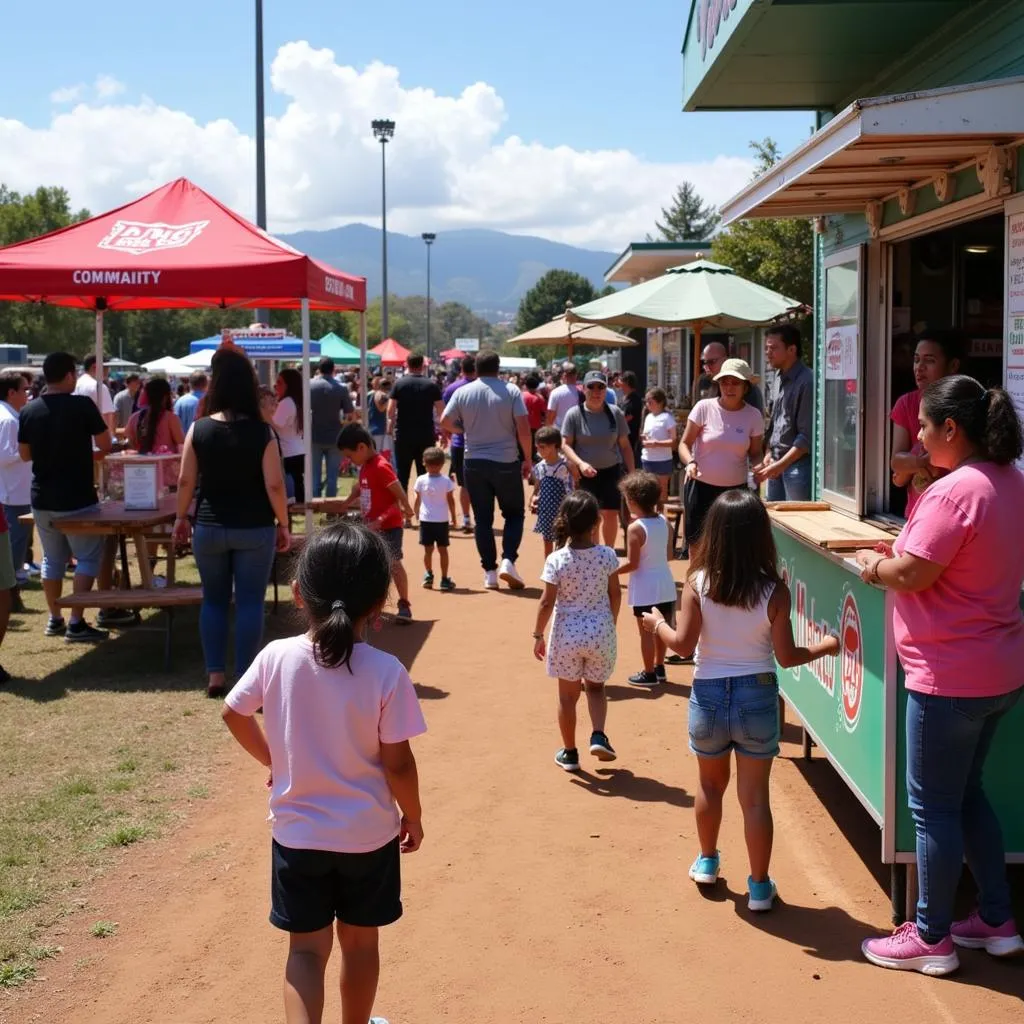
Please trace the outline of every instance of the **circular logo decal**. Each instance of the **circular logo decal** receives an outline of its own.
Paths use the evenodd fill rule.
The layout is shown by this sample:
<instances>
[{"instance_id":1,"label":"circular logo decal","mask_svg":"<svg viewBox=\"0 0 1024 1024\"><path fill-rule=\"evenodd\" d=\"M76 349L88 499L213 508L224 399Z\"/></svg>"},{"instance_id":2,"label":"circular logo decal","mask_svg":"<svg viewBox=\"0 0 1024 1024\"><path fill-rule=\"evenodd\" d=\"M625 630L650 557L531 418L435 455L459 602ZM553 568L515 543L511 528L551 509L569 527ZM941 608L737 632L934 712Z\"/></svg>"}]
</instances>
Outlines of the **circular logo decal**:
<instances>
[{"instance_id":1,"label":"circular logo decal","mask_svg":"<svg viewBox=\"0 0 1024 1024\"><path fill-rule=\"evenodd\" d=\"M844 723L847 729L852 732L857 726L861 711L863 691L863 639L858 606L852 593L847 593L843 601L840 624L840 635L842 644L841 659L841 700Z\"/></svg>"}]
</instances>

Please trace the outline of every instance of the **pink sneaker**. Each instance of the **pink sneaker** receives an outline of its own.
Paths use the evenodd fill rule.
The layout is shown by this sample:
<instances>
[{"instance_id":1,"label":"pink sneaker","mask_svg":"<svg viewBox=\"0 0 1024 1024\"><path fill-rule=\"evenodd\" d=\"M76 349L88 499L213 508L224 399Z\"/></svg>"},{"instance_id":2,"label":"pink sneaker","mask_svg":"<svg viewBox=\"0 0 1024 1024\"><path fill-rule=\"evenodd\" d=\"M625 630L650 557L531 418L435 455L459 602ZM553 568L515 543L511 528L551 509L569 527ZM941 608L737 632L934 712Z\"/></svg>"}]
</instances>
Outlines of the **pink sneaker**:
<instances>
[{"instance_id":1,"label":"pink sneaker","mask_svg":"<svg viewBox=\"0 0 1024 1024\"><path fill-rule=\"evenodd\" d=\"M931 976L939 976L951 973L959 967L959 960L951 938L947 936L939 944L929 945L921 939L915 922L906 922L888 937L865 940L862 944L862 952L866 959L875 965L891 969L916 971Z\"/></svg>"},{"instance_id":2,"label":"pink sneaker","mask_svg":"<svg viewBox=\"0 0 1024 1024\"><path fill-rule=\"evenodd\" d=\"M993 927L984 922L976 909L967 919L953 923L951 930L952 940L958 946L971 949L983 949L992 956L1003 957L1024 952L1024 942L1012 918L999 927Z\"/></svg>"}]
</instances>

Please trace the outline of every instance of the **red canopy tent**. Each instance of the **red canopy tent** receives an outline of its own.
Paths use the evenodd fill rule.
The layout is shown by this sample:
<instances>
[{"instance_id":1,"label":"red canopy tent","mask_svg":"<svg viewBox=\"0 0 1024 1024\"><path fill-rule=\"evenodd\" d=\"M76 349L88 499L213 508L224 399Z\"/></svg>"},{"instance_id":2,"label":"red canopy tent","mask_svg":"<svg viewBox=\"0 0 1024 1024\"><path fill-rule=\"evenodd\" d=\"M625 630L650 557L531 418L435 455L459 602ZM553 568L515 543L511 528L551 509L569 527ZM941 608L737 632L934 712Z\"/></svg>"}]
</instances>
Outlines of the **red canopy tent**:
<instances>
[{"instance_id":1,"label":"red canopy tent","mask_svg":"<svg viewBox=\"0 0 1024 1024\"><path fill-rule=\"evenodd\" d=\"M387 338L370 350L381 357L381 367L399 367L405 365L407 359L411 352L392 338Z\"/></svg>"},{"instance_id":2,"label":"red canopy tent","mask_svg":"<svg viewBox=\"0 0 1024 1024\"><path fill-rule=\"evenodd\" d=\"M311 437L309 389L309 309L357 311L361 313L361 374L366 377L366 279L343 273L301 253L239 216L187 179L180 178L127 205L43 236L0 248L0 300L50 304L96 311L96 380L103 381L103 311L193 307L301 309L304 350L304 437ZM307 441L306 478L311 481L311 454Z\"/></svg>"},{"instance_id":3,"label":"red canopy tent","mask_svg":"<svg viewBox=\"0 0 1024 1024\"><path fill-rule=\"evenodd\" d=\"M467 353L466 353L459 349L454 348L452 349L446 350L439 353L439 358L446 361L463 358Z\"/></svg>"}]
</instances>

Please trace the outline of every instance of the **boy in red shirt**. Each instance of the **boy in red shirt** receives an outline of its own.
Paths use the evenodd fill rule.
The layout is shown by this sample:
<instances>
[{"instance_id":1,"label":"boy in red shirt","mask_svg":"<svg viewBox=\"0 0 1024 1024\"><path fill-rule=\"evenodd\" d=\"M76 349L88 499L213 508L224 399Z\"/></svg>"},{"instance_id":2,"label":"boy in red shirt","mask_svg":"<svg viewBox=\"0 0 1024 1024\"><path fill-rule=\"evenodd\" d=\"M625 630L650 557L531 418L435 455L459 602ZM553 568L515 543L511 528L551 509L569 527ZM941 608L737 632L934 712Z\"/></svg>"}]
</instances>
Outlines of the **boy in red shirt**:
<instances>
[{"instance_id":1,"label":"boy in red shirt","mask_svg":"<svg viewBox=\"0 0 1024 1024\"><path fill-rule=\"evenodd\" d=\"M399 597L397 621L409 622L412 618L407 575L402 562L402 552L404 519L412 519L413 512L404 489L398 479L387 455L377 452L370 434L361 424L349 423L341 431L336 442L343 455L359 468L357 484L341 507L346 510L358 501L364 522L371 529L381 533L392 554L392 574Z\"/></svg>"}]
</instances>

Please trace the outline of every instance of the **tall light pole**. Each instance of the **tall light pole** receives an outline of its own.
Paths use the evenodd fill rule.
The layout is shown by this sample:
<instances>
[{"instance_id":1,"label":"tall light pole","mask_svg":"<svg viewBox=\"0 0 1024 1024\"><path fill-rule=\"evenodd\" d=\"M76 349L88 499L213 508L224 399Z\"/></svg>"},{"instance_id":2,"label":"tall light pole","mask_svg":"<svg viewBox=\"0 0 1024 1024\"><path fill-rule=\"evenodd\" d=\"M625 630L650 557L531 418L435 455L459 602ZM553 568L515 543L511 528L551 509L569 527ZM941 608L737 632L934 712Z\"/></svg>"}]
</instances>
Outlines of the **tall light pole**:
<instances>
[{"instance_id":1,"label":"tall light pole","mask_svg":"<svg viewBox=\"0 0 1024 1024\"><path fill-rule=\"evenodd\" d=\"M426 245L427 257L427 291L426 314L426 351L428 364L430 362L431 354L431 248L436 238L436 233L423 233L421 236Z\"/></svg>"},{"instance_id":2,"label":"tall light pole","mask_svg":"<svg viewBox=\"0 0 1024 1024\"><path fill-rule=\"evenodd\" d=\"M395 129L395 121L388 119L374 119L372 123L372 129L375 139L381 143L382 163L382 296L381 317L382 341L388 337L388 282L387 273L388 269L387 252L387 227L386 214L387 208L386 185L386 145L393 138Z\"/></svg>"},{"instance_id":3,"label":"tall light pole","mask_svg":"<svg viewBox=\"0 0 1024 1024\"><path fill-rule=\"evenodd\" d=\"M266 194L265 114L264 83L263 7L263 0L255 0L255 40L256 112L255 138L256 142L256 224L265 231L267 227ZM269 322L269 311L256 310L256 319L260 322Z\"/></svg>"}]
</instances>

